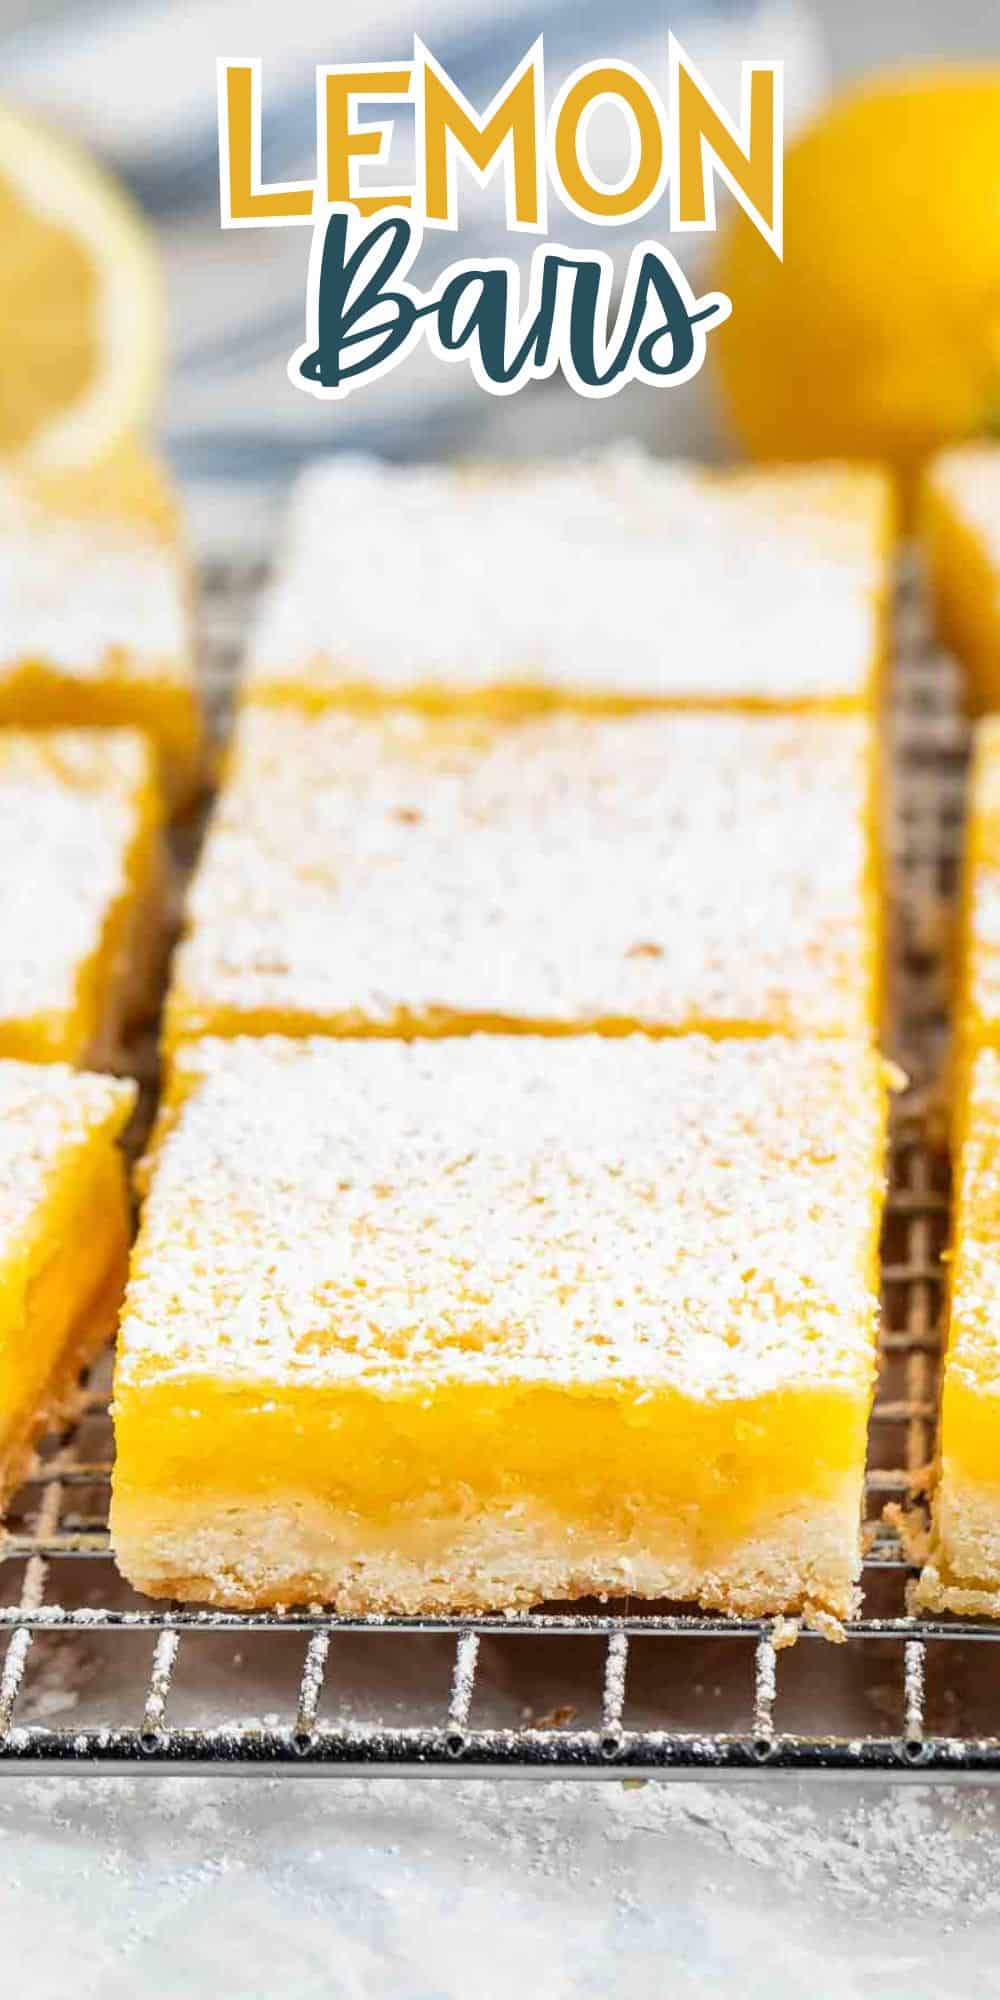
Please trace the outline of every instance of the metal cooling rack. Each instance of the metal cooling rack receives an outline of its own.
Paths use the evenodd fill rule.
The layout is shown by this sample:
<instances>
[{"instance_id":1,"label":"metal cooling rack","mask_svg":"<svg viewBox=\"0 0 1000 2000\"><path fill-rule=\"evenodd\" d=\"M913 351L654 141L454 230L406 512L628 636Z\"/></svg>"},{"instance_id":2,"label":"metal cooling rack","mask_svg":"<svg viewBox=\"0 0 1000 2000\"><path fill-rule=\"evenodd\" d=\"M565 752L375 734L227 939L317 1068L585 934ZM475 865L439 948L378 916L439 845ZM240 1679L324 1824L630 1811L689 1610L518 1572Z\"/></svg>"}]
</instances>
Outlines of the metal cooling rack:
<instances>
[{"instance_id":1,"label":"metal cooling rack","mask_svg":"<svg viewBox=\"0 0 1000 2000\"><path fill-rule=\"evenodd\" d=\"M908 1563L894 1523L914 1498L932 1452L941 1296L940 1254L948 1227L947 1165L933 1138L943 1023L944 919L953 897L966 754L950 666L927 649L913 582L902 587L890 732L896 1052L913 1085L896 1106L884 1251L884 1328L868 1465L864 1615L839 1646L809 1632L786 1650L780 1621L743 1621L657 1606L554 1607L532 1614L464 1619L343 1619L306 1611L243 1616L152 1603L133 1594L118 1576L108 1549L107 1506L112 1443L108 1356L91 1370L78 1420L44 1445L41 1462L12 1505L1 1555L0 1767L228 1769L650 1776L797 1771L1000 1774L1000 1696L992 1625L911 1618L907 1612ZM205 670L213 711L221 727L250 599L261 578L247 567L214 567L205 576Z\"/></svg>"}]
</instances>

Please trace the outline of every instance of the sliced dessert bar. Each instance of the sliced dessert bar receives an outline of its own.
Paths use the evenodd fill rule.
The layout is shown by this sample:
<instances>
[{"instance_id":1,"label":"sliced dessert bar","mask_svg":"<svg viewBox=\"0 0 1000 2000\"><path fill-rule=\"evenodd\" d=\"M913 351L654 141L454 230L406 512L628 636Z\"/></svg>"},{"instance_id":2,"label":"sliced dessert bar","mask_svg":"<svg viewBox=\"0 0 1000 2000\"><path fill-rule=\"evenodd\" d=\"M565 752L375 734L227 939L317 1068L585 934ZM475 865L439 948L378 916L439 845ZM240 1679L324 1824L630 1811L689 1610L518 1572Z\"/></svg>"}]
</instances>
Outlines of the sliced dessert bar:
<instances>
[{"instance_id":1,"label":"sliced dessert bar","mask_svg":"<svg viewBox=\"0 0 1000 2000\"><path fill-rule=\"evenodd\" d=\"M1000 1615L1000 1054L989 1048L975 1056L960 1107L957 1132L957 1184L950 1283L950 1321L943 1378L938 1461L929 1557L918 1587L919 1601L929 1609Z\"/></svg>"},{"instance_id":2,"label":"sliced dessert bar","mask_svg":"<svg viewBox=\"0 0 1000 2000\"><path fill-rule=\"evenodd\" d=\"M134 1102L134 1085L72 1071L65 1067L0 1060L0 1500L5 1499L24 1473L34 1437L66 1407L81 1368L113 1332L124 1282L128 1239L128 1217L123 1162L115 1141Z\"/></svg>"},{"instance_id":3,"label":"sliced dessert bar","mask_svg":"<svg viewBox=\"0 0 1000 2000\"><path fill-rule=\"evenodd\" d=\"M923 533L938 628L943 641L954 650L964 668L969 705L978 713L1000 707L1000 445L981 442L951 449L935 459L924 481L922 512Z\"/></svg>"},{"instance_id":4,"label":"sliced dessert bar","mask_svg":"<svg viewBox=\"0 0 1000 2000\"><path fill-rule=\"evenodd\" d=\"M0 731L0 1056L100 1064L113 1057L120 1034L131 1020L151 1008L163 949L163 869L160 802L149 741L134 730Z\"/></svg>"},{"instance_id":5,"label":"sliced dessert bar","mask_svg":"<svg viewBox=\"0 0 1000 2000\"><path fill-rule=\"evenodd\" d=\"M92 472L30 478L0 474L0 724L30 727L132 725L147 731L157 747L166 794L177 804L185 801L197 787L201 758L201 723L196 692L187 567L179 547L175 509L156 466L135 450Z\"/></svg>"},{"instance_id":6,"label":"sliced dessert bar","mask_svg":"<svg viewBox=\"0 0 1000 2000\"><path fill-rule=\"evenodd\" d=\"M957 1096L961 1096L964 1076L973 1057L979 1047L1000 1044L1000 718L983 720L975 729L964 849L954 1033L957 1056Z\"/></svg>"},{"instance_id":7,"label":"sliced dessert bar","mask_svg":"<svg viewBox=\"0 0 1000 2000\"><path fill-rule=\"evenodd\" d=\"M855 1607L866 1429L874 1371L885 1098L878 1056L864 1043L479 1037L432 1043L241 1040L197 1044L181 1053L156 1144L118 1346L113 1538L122 1571L141 1590L241 1607L324 1599L346 1612L452 1610L602 1592L684 1598L742 1613L821 1611L847 1617Z\"/></svg>"},{"instance_id":8,"label":"sliced dessert bar","mask_svg":"<svg viewBox=\"0 0 1000 2000\"><path fill-rule=\"evenodd\" d=\"M875 704L882 658L891 528L890 488L880 473L829 467L721 475L617 452L590 460L485 473L430 467L402 470L343 457L311 468L301 479L293 501L284 559L256 626L245 689L248 699L318 708L332 703L379 704L388 701L507 710L558 704L614 709L651 705L858 709Z\"/></svg>"},{"instance_id":9,"label":"sliced dessert bar","mask_svg":"<svg viewBox=\"0 0 1000 2000\"><path fill-rule=\"evenodd\" d=\"M239 724L226 781L192 890L166 1016L166 1050L201 1034L442 1035L474 1030L656 1032L865 1034L874 1031L879 1011L879 874L870 800L871 725L860 718L652 714L609 718L560 713L514 721L396 711L377 717L246 710Z\"/></svg>"}]
</instances>

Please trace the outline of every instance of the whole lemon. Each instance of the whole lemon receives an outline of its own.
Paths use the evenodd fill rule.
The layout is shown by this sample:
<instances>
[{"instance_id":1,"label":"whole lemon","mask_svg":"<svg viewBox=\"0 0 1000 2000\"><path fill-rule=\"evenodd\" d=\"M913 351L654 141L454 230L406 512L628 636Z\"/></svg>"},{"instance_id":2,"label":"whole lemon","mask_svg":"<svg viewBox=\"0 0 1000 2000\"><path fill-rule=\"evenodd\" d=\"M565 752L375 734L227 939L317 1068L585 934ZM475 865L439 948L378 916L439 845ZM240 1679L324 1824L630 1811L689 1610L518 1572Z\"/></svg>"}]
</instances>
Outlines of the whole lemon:
<instances>
[{"instance_id":1,"label":"whole lemon","mask_svg":"<svg viewBox=\"0 0 1000 2000\"><path fill-rule=\"evenodd\" d=\"M732 299L732 318L713 338L724 399L743 445L757 458L876 457L891 461L907 481L930 451L950 440L986 434L1000 425L1000 66L928 71L882 76L838 99L788 148L785 164L784 260L780 263L742 212L735 213L720 241L716 280Z\"/></svg>"}]
</instances>

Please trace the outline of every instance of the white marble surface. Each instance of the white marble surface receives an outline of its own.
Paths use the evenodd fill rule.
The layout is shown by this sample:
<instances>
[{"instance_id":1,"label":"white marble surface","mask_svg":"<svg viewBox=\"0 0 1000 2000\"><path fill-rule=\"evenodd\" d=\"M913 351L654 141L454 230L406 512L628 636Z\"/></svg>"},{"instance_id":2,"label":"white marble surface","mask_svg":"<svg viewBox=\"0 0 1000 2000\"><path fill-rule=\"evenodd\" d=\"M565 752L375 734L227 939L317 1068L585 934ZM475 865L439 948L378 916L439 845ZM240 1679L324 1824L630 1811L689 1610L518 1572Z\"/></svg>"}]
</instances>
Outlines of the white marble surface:
<instances>
[{"instance_id":1,"label":"white marble surface","mask_svg":"<svg viewBox=\"0 0 1000 2000\"><path fill-rule=\"evenodd\" d=\"M451 1781L117 1779L14 1778L0 1781L0 1936L11 1988L36 2000L197 2000L221 1994L280 1994L283 2000L584 2000L739 1993L746 2000L822 1995L824 2000L947 2000L953 1995L1000 1993L1000 1887L996 1867L1000 1796L983 1790L806 1783L724 1786L506 1785Z\"/></svg>"}]
</instances>

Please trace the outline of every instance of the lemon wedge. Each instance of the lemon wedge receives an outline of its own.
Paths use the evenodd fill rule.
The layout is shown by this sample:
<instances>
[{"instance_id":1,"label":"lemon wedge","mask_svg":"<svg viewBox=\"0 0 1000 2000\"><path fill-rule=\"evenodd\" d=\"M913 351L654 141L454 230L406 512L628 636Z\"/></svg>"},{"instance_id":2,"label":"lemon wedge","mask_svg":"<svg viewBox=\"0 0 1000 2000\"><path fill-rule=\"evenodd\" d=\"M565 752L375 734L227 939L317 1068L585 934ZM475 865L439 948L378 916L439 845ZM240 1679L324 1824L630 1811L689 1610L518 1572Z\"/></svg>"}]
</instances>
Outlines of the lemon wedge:
<instances>
[{"instance_id":1,"label":"lemon wedge","mask_svg":"<svg viewBox=\"0 0 1000 2000\"><path fill-rule=\"evenodd\" d=\"M0 388L0 456L14 456L39 472L91 465L115 450L128 434L145 426L155 402L161 375L163 303L158 257L151 233L115 180L78 147L8 104L0 103Z\"/></svg>"}]
</instances>

